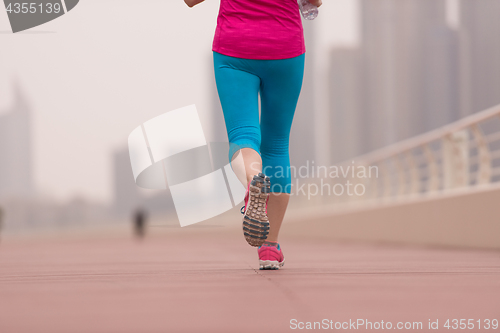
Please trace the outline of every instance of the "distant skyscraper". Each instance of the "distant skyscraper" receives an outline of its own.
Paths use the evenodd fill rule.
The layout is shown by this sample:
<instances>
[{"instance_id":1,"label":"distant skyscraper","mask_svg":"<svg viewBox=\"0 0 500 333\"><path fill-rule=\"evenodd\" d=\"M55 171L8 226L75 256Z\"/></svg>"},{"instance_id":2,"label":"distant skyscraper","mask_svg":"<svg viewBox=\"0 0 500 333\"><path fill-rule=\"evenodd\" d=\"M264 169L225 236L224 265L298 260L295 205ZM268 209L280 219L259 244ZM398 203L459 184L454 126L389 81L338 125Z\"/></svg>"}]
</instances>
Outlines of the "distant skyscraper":
<instances>
[{"instance_id":1,"label":"distant skyscraper","mask_svg":"<svg viewBox=\"0 0 500 333\"><path fill-rule=\"evenodd\" d=\"M375 149L443 125L456 119L453 101L458 98L455 78L457 58L455 44L456 36L446 22L446 4L444 0L362 0L362 39L365 92L363 109L372 127L371 136L371 149Z\"/></svg>"},{"instance_id":2,"label":"distant skyscraper","mask_svg":"<svg viewBox=\"0 0 500 333\"><path fill-rule=\"evenodd\" d=\"M329 56L331 61L329 70L330 78L330 98L329 102L330 106L330 137L332 152L332 163L336 163L366 153L369 145L368 138L369 124L363 117L363 74L361 58L361 50L357 48L334 48Z\"/></svg>"},{"instance_id":3,"label":"distant skyscraper","mask_svg":"<svg viewBox=\"0 0 500 333\"><path fill-rule=\"evenodd\" d=\"M365 131L368 124L362 117L362 74L360 57L361 53L359 48L337 48L331 51L330 57L331 61L329 71L330 80L329 84L330 88L329 102L330 106L330 135L333 163L345 160L361 154L368 151L362 150L367 147Z\"/></svg>"},{"instance_id":4,"label":"distant skyscraper","mask_svg":"<svg viewBox=\"0 0 500 333\"><path fill-rule=\"evenodd\" d=\"M33 195L34 189L33 173L32 138L31 107L18 84L14 84L14 103L8 110L0 115L0 197L25 197Z\"/></svg>"},{"instance_id":5,"label":"distant skyscraper","mask_svg":"<svg viewBox=\"0 0 500 333\"><path fill-rule=\"evenodd\" d=\"M462 112L464 116L490 107L500 103L500 0L459 0L460 19L459 26L460 41L461 45L460 52L460 64L462 73L461 77L462 83L460 92L463 99Z\"/></svg>"},{"instance_id":6,"label":"distant skyscraper","mask_svg":"<svg viewBox=\"0 0 500 333\"><path fill-rule=\"evenodd\" d=\"M291 165L297 168L306 164L308 160L310 163L316 159L316 154L315 121L316 117L315 112L316 106L315 99L314 54L315 37L314 28L314 24L310 24L304 23L304 33L306 45L306 58L302 88L295 113L290 136L290 155Z\"/></svg>"}]
</instances>

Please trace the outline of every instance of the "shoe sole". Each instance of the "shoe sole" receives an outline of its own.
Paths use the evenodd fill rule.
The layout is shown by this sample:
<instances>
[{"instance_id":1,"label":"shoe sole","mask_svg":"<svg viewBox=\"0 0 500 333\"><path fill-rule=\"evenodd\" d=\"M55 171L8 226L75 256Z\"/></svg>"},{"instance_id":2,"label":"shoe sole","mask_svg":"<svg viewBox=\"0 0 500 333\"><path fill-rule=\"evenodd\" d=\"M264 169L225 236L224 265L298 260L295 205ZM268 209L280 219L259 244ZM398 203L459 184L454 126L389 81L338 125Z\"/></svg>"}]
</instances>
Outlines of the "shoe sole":
<instances>
[{"instance_id":1,"label":"shoe sole","mask_svg":"<svg viewBox=\"0 0 500 333\"><path fill-rule=\"evenodd\" d=\"M259 260L260 270L278 270L282 267L284 266L285 260L282 261L282 262L266 260Z\"/></svg>"},{"instance_id":2,"label":"shoe sole","mask_svg":"<svg viewBox=\"0 0 500 333\"><path fill-rule=\"evenodd\" d=\"M261 246L267 238L269 227L269 222L266 210L266 202L268 195L269 188L266 188L267 185L264 174L260 174L259 176L255 176L249 187L249 197L243 218L243 228L244 236L249 245L256 247Z\"/></svg>"}]
</instances>

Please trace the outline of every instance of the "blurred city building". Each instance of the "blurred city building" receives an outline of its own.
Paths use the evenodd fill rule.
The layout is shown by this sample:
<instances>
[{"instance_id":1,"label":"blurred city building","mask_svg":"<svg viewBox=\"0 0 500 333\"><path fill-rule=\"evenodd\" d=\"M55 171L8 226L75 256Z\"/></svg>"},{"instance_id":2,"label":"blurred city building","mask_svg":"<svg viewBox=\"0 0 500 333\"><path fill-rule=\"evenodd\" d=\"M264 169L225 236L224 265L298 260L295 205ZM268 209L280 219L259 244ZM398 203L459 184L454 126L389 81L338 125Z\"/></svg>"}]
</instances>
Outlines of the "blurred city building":
<instances>
[{"instance_id":1,"label":"blurred city building","mask_svg":"<svg viewBox=\"0 0 500 333\"><path fill-rule=\"evenodd\" d=\"M14 81L13 86L14 97L12 106L0 115L0 198L10 197L14 196L21 197L28 197L33 195L34 191L32 149L32 130L31 117L32 111L31 106L18 83Z\"/></svg>"},{"instance_id":2,"label":"blurred city building","mask_svg":"<svg viewBox=\"0 0 500 333\"><path fill-rule=\"evenodd\" d=\"M458 30L460 43L460 66L462 86L460 91L463 113L465 115L488 108L500 102L500 37L500 22L499 18L500 8L500 0L482 0L478 1L464 0L459 0L459 13L460 17Z\"/></svg>"},{"instance_id":3,"label":"blurred city building","mask_svg":"<svg viewBox=\"0 0 500 333\"><path fill-rule=\"evenodd\" d=\"M154 191L150 194L138 188L134 181L129 158L128 149L119 150L113 154L114 176L114 201L110 204L90 201L82 197L74 197L65 202L54 200L45 193L39 193L33 179L33 157L31 115L33 111L20 85L16 82L13 86L14 94L14 104L0 116L0 153L2 157L0 161L0 207L4 212L4 228L9 231L16 231L32 229L61 229L75 227L95 226L116 223L127 217L138 207L143 207L145 211L159 214L175 212L172 199L169 191Z\"/></svg>"},{"instance_id":4,"label":"blurred city building","mask_svg":"<svg viewBox=\"0 0 500 333\"><path fill-rule=\"evenodd\" d=\"M297 167L305 165L309 162L315 160L315 138L314 134L316 117L315 112L316 108L314 91L316 87L316 83L314 75L313 58L306 53L306 58L302 88L294 118L290 138L290 164ZM304 27L304 35L306 43L306 50L314 50L316 40L314 34L314 26L305 24Z\"/></svg>"},{"instance_id":5,"label":"blurred city building","mask_svg":"<svg viewBox=\"0 0 500 333\"><path fill-rule=\"evenodd\" d=\"M3 212L3 219L5 230L12 231L29 229L62 228L74 225L84 225L92 223L98 224L105 220L109 219L109 209L106 204L91 202L79 197L75 197L64 203L57 202L44 195L38 193L34 180L32 113L33 109L19 81L12 84L14 94L13 105L0 116L0 208Z\"/></svg>"}]
</instances>

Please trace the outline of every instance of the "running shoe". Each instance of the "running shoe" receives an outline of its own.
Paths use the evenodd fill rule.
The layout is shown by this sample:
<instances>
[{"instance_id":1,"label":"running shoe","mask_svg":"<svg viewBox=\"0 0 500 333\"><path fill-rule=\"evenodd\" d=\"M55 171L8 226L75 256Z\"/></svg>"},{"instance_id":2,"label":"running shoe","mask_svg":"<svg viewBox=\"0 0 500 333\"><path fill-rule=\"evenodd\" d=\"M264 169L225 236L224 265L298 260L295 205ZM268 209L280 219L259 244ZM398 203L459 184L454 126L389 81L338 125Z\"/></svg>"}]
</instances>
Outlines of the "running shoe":
<instances>
[{"instance_id":1,"label":"running shoe","mask_svg":"<svg viewBox=\"0 0 500 333\"><path fill-rule=\"evenodd\" d=\"M270 179L260 172L259 174L254 176L252 181L249 183L245 197L245 205L241 210L243 217L243 228L244 236L249 245L256 247L261 246L267 238L269 231L269 222L267 214L267 205L270 189Z\"/></svg>"},{"instance_id":2,"label":"running shoe","mask_svg":"<svg viewBox=\"0 0 500 333\"><path fill-rule=\"evenodd\" d=\"M285 260L279 244L275 245L272 245L265 243L258 249L260 270L277 270L283 267Z\"/></svg>"}]
</instances>

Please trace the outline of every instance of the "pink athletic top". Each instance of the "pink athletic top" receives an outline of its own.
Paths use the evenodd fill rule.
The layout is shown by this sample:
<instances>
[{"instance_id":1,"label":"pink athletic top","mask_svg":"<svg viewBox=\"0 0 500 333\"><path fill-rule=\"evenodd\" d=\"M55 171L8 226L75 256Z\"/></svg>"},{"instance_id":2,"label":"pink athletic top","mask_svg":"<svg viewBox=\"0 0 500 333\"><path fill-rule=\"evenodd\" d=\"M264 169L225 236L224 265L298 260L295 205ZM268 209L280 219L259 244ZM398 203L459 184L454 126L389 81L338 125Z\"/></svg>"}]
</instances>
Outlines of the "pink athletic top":
<instances>
[{"instance_id":1,"label":"pink athletic top","mask_svg":"<svg viewBox=\"0 0 500 333\"><path fill-rule=\"evenodd\" d=\"M298 6L297 0L221 0L216 30L213 43L213 51L229 56L250 59L284 59L299 56L305 52L305 47L301 17Z\"/></svg>"}]
</instances>

